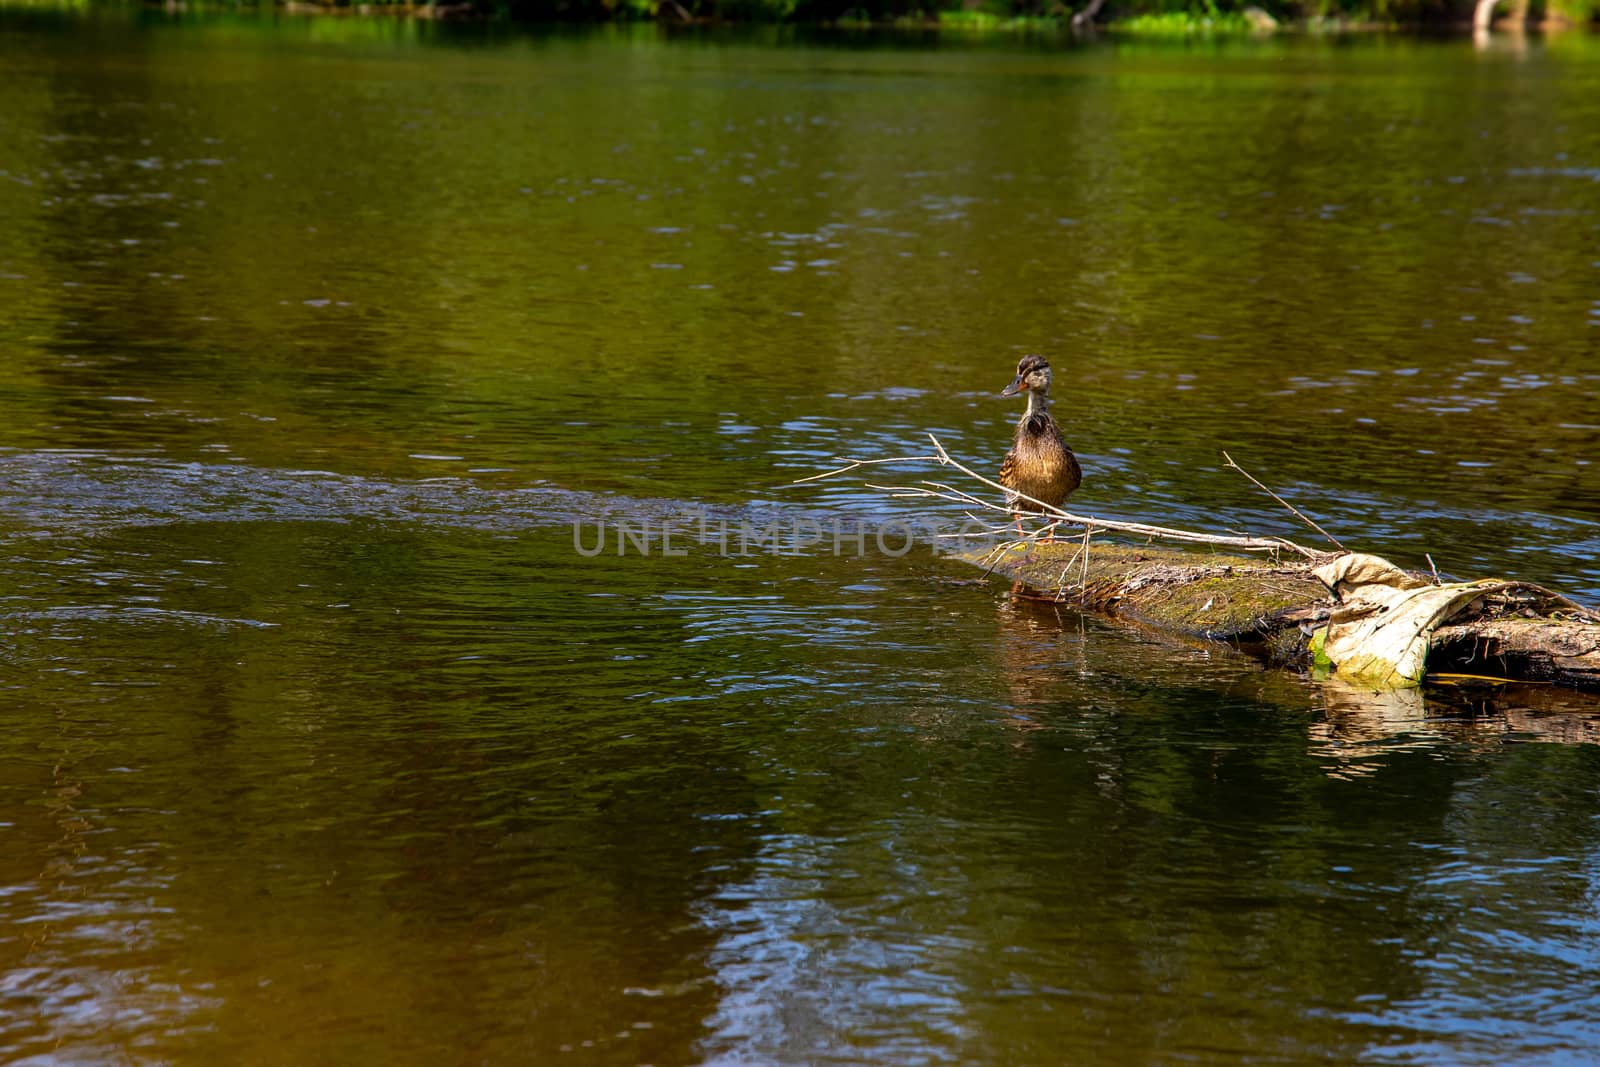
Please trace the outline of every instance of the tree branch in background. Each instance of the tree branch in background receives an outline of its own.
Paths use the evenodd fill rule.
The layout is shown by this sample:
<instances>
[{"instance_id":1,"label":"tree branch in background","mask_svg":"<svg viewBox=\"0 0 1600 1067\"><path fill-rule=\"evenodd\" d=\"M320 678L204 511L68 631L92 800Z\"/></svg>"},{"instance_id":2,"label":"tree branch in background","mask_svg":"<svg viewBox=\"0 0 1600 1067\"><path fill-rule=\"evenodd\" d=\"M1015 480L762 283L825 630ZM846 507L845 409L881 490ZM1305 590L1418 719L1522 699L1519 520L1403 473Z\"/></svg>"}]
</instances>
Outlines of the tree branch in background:
<instances>
[{"instance_id":1,"label":"tree branch in background","mask_svg":"<svg viewBox=\"0 0 1600 1067\"><path fill-rule=\"evenodd\" d=\"M1071 21L1071 25L1074 30L1082 30L1091 26L1107 0L1091 0L1088 6L1073 15Z\"/></svg>"}]
</instances>

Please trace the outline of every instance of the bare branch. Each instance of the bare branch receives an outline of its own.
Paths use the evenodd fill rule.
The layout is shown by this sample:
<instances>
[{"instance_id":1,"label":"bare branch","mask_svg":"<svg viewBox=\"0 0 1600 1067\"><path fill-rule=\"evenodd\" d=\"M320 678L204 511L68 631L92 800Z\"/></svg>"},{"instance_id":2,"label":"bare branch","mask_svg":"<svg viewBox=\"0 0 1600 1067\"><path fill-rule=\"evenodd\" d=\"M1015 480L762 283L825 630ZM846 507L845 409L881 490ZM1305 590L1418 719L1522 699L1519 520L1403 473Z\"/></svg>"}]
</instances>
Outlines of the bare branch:
<instances>
[{"instance_id":1,"label":"bare branch","mask_svg":"<svg viewBox=\"0 0 1600 1067\"><path fill-rule=\"evenodd\" d=\"M1009 516L1016 513L1010 502L1020 500L1031 504L1046 521L1046 525L1033 533L1002 544L997 552L1031 542L1058 524L1113 531L1154 539L1225 547L1242 550L1276 552L1286 549L1310 559L1320 558L1323 554L1280 537L1206 534L1136 522L1127 522L1073 514L1036 498L1010 490L953 458L931 432L929 438L935 450L933 456L912 456L865 460L850 460L846 466L798 480L794 484L831 478L871 465L924 462L933 462L952 468L968 478L1001 494L1006 503L995 503L941 482L926 481L914 486L867 483L867 488L892 494L897 499L936 499L971 506Z\"/></svg>"},{"instance_id":2,"label":"bare branch","mask_svg":"<svg viewBox=\"0 0 1600 1067\"><path fill-rule=\"evenodd\" d=\"M1080 603L1087 597L1087 579L1090 542L1093 526L1085 526L1082 544L1064 567L1058 580L1058 588L1055 598L1058 602L1062 600L1066 591L1066 575L1081 558L1082 566L1078 585L1080 592Z\"/></svg>"},{"instance_id":3,"label":"bare branch","mask_svg":"<svg viewBox=\"0 0 1600 1067\"><path fill-rule=\"evenodd\" d=\"M887 464L922 462L942 462L939 456L914 456L864 460L841 457L847 465L836 469L791 481L791 485L820 480L851 472L865 466Z\"/></svg>"},{"instance_id":4,"label":"bare branch","mask_svg":"<svg viewBox=\"0 0 1600 1067\"><path fill-rule=\"evenodd\" d=\"M1226 466L1237 471L1252 483L1265 492L1297 518L1342 550L1345 546L1314 521L1294 507L1234 462L1225 450L1222 454Z\"/></svg>"},{"instance_id":5,"label":"bare branch","mask_svg":"<svg viewBox=\"0 0 1600 1067\"><path fill-rule=\"evenodd\" d=\"M1083 557L1083 567L1080 578L1080 592L1083 598L1087 598L1087 581L1091 535L1093 531L1093 526L1086 526L1084 530L1082 549Z\"/></svg>"}]
</instances>

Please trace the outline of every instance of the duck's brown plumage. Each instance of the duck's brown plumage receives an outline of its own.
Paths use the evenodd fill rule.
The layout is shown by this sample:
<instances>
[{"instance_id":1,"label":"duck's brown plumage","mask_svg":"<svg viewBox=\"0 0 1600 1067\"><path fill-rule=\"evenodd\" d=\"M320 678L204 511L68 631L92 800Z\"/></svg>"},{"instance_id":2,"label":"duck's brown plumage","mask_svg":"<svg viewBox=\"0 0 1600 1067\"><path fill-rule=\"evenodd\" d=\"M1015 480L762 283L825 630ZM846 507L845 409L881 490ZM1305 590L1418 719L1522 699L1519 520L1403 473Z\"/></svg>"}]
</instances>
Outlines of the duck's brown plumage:
<instances>
[{"instance_id":1,"label":"duck's brown plumage","mask_svg":"<svg viewBox=\"0 0 1600 1067\"><path fill-rule=\"evenodd\" d=\"M1008 505L1019 511L1041 511L1039 506L1014 494L1018 493L1058 508L1080 484L1082 477L1081 468L1049 413L1036 413L1019 420L1012 447L1003 459L997 481L1012 493L1008 497Z\"/></svg>"},{"instance_id":2,"label":"duck's brown plumage","mask_svg":"<svg viewBox=\"0 0 1600 1067\"><path fill-rule=\"evenodd\" d=\"M1029 393L1029 405L1016 427L1013 445L1002 461L998 481L1009 491L1007 504L1016 511L1042 511L1041 507L1022 495L1058 508L1082 481L1081 467L1048 411L1049 365L1041 356L1027 356L1019 363L1016 379L1006 392L1011 395L1024 390Z\"/></svg>"}]
</instances>

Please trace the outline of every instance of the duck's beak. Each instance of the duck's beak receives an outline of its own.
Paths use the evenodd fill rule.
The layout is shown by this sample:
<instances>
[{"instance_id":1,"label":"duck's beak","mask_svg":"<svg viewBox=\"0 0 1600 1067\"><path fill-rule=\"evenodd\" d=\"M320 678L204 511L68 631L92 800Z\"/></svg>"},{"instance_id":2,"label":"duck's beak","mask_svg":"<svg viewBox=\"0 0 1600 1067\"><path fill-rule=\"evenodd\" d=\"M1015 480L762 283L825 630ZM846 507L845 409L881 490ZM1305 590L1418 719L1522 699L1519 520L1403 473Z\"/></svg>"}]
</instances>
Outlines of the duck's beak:
<instances>
[{"instance_id":1,"label":"duck's beak","mask_svg":"<svg viewBox=\"0 0 1600 1067\"><path fill-rule=\"evenodd\" d=\"M1012 383L1003 389L1000 395L1003 397L1012 397L1028 389L1023 378L1020 374L1014 379Z\"/></svg>"}]
</instances>

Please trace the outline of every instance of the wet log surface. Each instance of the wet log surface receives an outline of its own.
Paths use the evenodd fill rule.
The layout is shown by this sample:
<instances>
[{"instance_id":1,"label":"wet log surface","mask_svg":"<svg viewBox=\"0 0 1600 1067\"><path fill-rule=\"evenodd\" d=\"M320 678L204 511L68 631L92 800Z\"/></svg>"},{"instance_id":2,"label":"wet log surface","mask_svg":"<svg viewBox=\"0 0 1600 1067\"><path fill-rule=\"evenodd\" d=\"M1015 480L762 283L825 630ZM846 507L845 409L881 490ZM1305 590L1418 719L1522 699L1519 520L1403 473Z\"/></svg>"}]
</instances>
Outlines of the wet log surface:
<instances>
[{"instance_id":1,"label":"wet log surface","mask_svg":"<svg viewBox=\"0 0 1600 1067\"><path fill-rule=\"evenodd\" d=\"M1569 621L1514 617L1482 620L1461 625L1441 627L1435 631L1429 655L1429 670L1547 682L1600 693L1600 627Z\"/></svg>"},{"instance_id":2,"label":"wet log surface","mask_svg":"<svg viewBox=\"0 0 1600 1067\"><path fill-rule=\"evenodd\" d=\"M1091 544L1086 557L1080 541L1057 540L993 553L972 552L959 557L1018 583L1021 592L1068 606L1113 615L1166 632L1224 643L1275 665L1308 668L1313 665L1312 635L1326 623L1335 605L1329 590L1313 573L1310 561L1250 557L1140 545ZM1552 616L1528 617L1527 609L1509 605L1502 609L1487 601L1461 621L1439 627L1432 635L1427 660L1428 675L1462 674L1545 683L1600 693L1600 615L1586 610L1558 611Z\"/></svg>"}]
</instances>

